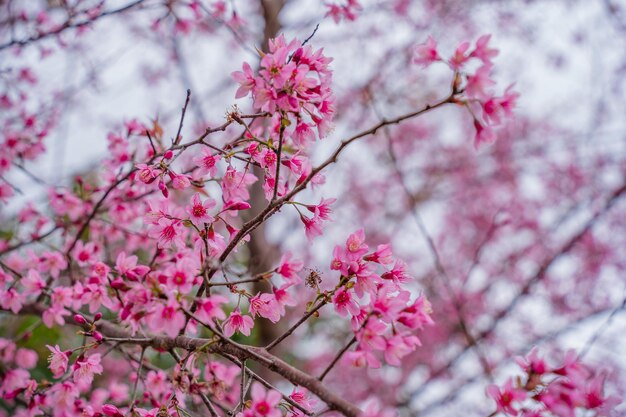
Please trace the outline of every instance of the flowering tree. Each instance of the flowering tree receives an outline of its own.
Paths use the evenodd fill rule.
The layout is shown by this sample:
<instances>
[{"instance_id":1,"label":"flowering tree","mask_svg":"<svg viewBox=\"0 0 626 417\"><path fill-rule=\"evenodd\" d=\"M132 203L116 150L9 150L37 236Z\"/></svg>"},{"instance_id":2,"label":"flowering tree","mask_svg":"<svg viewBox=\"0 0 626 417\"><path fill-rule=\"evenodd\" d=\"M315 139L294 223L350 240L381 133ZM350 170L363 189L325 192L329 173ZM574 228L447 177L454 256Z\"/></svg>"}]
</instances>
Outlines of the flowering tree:
<instances>
[{"instance_id":1,"label":"flowering tree","mask_svg":"<svg viewBox=\"0 0 626 417\"><path fill-rule=\"evenodd\" d=\"M495 74L498 53L491 35L478 32L465 2L394 1L368 4L354 0L311 5L277 0L242 2L179 0L7 2L3 3L0 49L2 56L0 187L3 216L0 239L1 413L18 416L278 416L436 414L445 406L479 415L547 416L610 415L620 411L620 368L619 358L586 358L599 343L623 343L604 334L624 308L623 283L624 215L624 157L618 151L597 149L580 159L581 145L576 140L558 156L548 153L545 136L570 133L564 126L516 110L521 90ZM38 172L36 164L50 155L59 171L58 156L48 149L70 114L86 107L85 90L100 88L105 64L91 61L98 33L106 38L120 31L143 46L136 83L156 94L165 85L167 104L148 116L115 112L99 162L55 184ZM73 88L50 88L45 79L52 59L62 56L73 66L90 62ZM205 72L199 45L222 45L221 55L209 55L212 61L231 61L232 71L219 64L214 80L195 85L194 74ZM558 337L572 329L592 330L582 349L565 351L568 343ZM454 23L463 25L440 43L435 34ZM80 122L83 141L95 141L89 122ZM620 19L620 8L607 1L606 17ZM619 106L620 91L616 86L611 104ZM606 318L602 325L587 324L596 317ZM381 33L382 21L397 25Z\"/></svg>"}]
</instances>

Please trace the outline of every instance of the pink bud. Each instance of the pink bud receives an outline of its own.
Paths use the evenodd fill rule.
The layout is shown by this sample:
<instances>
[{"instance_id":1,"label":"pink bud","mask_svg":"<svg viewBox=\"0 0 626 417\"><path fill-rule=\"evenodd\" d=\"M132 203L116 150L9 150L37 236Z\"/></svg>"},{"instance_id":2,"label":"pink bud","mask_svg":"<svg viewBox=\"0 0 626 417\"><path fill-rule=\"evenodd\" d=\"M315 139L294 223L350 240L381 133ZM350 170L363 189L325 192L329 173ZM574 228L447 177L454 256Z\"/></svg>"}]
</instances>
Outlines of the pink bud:
<instances>
[{"instance_id":1,"label":"pink bud","mask_svg":"<svg viewBox=\"0 0 626 417\"><path fill-rule=\"evenodd\" d=\"M123 415L116 406L110 404L106 404L102 406L102 411L106 416L113 417L123 417Z\"/></svg>"},{"instance_id":2,"label":"pink bud","mask_svg":"<svg viewBox=\"0 0 626 417\"><path fill-rule=\"evenodd\" d=\"M82 325L87 324L87 320L81 315L79 314L77 314L73 317L75 322Z\"/></svg>"},{"instance_id":3,"label":"pink bud","mask_svg":"<svg viewBox=\"0 0 626 417\"><path fill-rule=\"evenodd\" d=\"M128 289L129 288L125 282L120 278L117 278L110 283L111 288L124 291Z\"/></svg>"},{"instance_id":4,"label":"pink bud","mask_svg":"<svg viewBox=\"0 0 626 417\"><path fill-rule=\"evenodd\" d=\"M95 322L101 319L102 317L102 313L98 312L94 317L94 322Z\"/></svg>"},{"instance_id":5,"label":"pink bud","mask_svg":"<svg viewBox=\"0 0 626 417\"><path fill-rule=\"evenodd\" d=\"M252 207L251 206L250 204L246 202L228 202L230 203L226 203L225 208L224 206L223 211L232 210L246 210Z\"/></svg>"},{"instance_id":6,"label":"pink bud","mask_svg":"<svg viewBox=\"0 0 626 417\"><path fill-rule=\"evenodd\" d=\"M165 184L163 180L161 179L158 184L158 187L161 191L164 197L168 198L169 193Z\"/></svg>"},{"instance_id":7,"label":"pink bud","mask_svg":"<svg viewBox=\"0 0 626 417\"><path fill-rule=\"evenodd\" d=\"M97 341L102 341L103 339L103 337L101 333L97 331L93 331L92 334L93 338Z\"/></svg>"},{"instance_id":8,"label":"pink bud","mask_svg":"<svg viewBox=\"0 0 626 417\"><path fill-rule=\"evenodd\" d=\"M164 158L167 159L171 159L173 156L173 151L171 150L169 150L164 153Z\"/></svg>"}]
</instances>

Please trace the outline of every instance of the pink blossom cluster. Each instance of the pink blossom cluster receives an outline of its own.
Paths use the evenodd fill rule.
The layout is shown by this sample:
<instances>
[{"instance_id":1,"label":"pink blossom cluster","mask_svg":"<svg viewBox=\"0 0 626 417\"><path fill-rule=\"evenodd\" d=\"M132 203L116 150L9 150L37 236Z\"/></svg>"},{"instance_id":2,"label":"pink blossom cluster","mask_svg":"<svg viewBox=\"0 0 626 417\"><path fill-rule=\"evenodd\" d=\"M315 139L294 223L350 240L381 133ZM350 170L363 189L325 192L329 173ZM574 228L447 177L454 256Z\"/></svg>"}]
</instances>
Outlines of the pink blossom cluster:
<instances>
[{"instance_id":1,"label":"pink blossom cluster","mask_svg":"<svg viewBox=\"0 0 626 417\"><path fill-rule=\"evenodd\" d=\"M335 23L339 23L343 20L349 21L353 21L357 19L359 12L363 9L361 5L358 0L345 0L347 1L338 4L334 2L326 2L325 5L327 9L326 16L330 16L334 21Z\"/></svg>"},{"instance_id":2,"label":"pink blossom cluster","mask_svg":"<svg viewBox=\"0 0 626 417\"><path fill-rule=\"evenodd\" d=\"M375 352L381 353L386 363L395 366L400 366L402 358L416 349L422 343L414 333L433 323L430 317L431 305L423 294L411 301L411 293L405 286L414 279L407 272L407 265L401 260L394 260L390 245L386 244L379 245L375 251L370 252L363 229L348 236L345 246L336 246L333 252L333 258L330 268L341 273L339 283L333 292L332 301L338 314L351 317L351 325L357 341L356 349L345 356L354 366L378 368L382 365Z\"/></svg>"},{"instance_id":3,"label":"pink blossom cluster","mask_svg":"<svg viewBox=\"0 0 626 417\"><path fill-rule=\"evenodd\" d=\"M518 358L517 363L525 373L522 378L518 378L515 382L509 378L502 386L490 385L487 389L487 394L496 402L497 412L505 415L529 417L545 417L549 416L566 417L574 417L580 412L590 411L597 416L609 416L614 415L614 407L621 402L616 396L606 395L603 388L606 375L583 363L575 351L569 351L566 355L563 363L558 366L551 366L539 354L535 347L525 358Z\"/></svg>"},{"instance_id":4,"label":"pink blossom cluster","mask_svg":"<svg viewBox=\"0 0 626 417\"><path fill-rule=\"evenodd\" d=\"M492 88L496 83L492 78L494 65L492 60L500 52L489 45L492 35L482 35L476 42L474 46L468 41L463 41L455 50L450 58L444 59L439 52L437 42L430 36L426 42L416 47L413 62L423 67L427 67L436 62L441 62L447 65L455 74L454 89L463 93L463 98L459 98L459 103L466 105L473 118L476 131L475 142L476 148L482 143L491 143L497 138L494 128L501 125L504 117L512 117L519 94L512 90L513 86L509 86L501 96L495 95Z\"/></svg>"},{"instance_id":5,"label":"pink blossom cluster","mask_svg":"<svg viewBox=\"0 0 626 417\"><path fill-rule=\"evenodd\" d=\"M345 245L335 247L330 269L341 274L333 290L321 290L315 278L301 279L304 263L284 248L278 266L254 275L245 268L245 246L253 230L286 205L295 209L309 240L321 235L331 218L333 198L321 198L316 205L297 201L297 192L325 181L307 155L313 141L329 133L335 110L329 57L307 45L281 36L269 42L269 52L262 54L257 72L247 63L232 76L239 85L236 98L252 95L255 114L244 114L235 108L228 112L224 125L209 126L194 140L180 135L185 112L169 141L158 121L147 124L131 118L107 136L108 152L94 175L76 176L70 186L52 186L47 195L48 212L29 204L18 212L16 232L0 238L0 308L13 314L34 314L40 316L42 328L57 330L77 326L77 338L57 338L37 352L0 338L2 362L0 393L20 417L49 414L55 417L149 416L179 415L185 404L199 402L207 395L225 410L237 410L240 417L280 417L286 407L288 415L300 416L317 405L312 395L295 383L291 395L251 382L249 402L239 382L251 378L245 360L259 360L257 350L269 355L270 347L253 346L260 323L275 325L301 312L306 287L317 289L317 307L332 303L338 316L350 318L356 348L346 353L343 361L357 367L380 368L384 362L395 367L422 343L415 333L432 324L430 304L425 295L412 293L407 264L393 256L390 243L369 250L363 229L349 235ZM10 169L15 160L32 159L42 151L43 130L36 120L26 127L26 112L22 127L12 128L21 135L7 137L3 169ZM253 208L252 188L259 180L267 201L255 208L262 213L251 219L243 213ZM365 416L391 415L376 401L367 404ZM246 358L212 350L216 346L246 350ZM340 13L349 20L359 5L351 0ZM38 359L48 362L45 378L33 371ZM486 61L493 55L484 42L475 57ZM165 357L176 362L166 370L154 365ZM200 2L185 3L195 15L204 10ZM170 345L191 339L204 341L201 346ZM187 33L187 25L181 17L174 31ZM308 309L301 324L315 313ZM216 14L226 5L216 2Z\"/></svg>"},{"instance_id":6,"label":"pink blossom cluster","mask_svg":"<svg viewBox=\"0 0 626 417\"><path fill-rule=\"evenodd\" d=\"M322 49L315 51L309 46L305 46L296 40L289 42L282 35L269 42L269 53L262 53L259 71L254 71L248 63L244 63L243 70L234 72L233 77L240 86L236 93L237 99L251 94L254 100L254 108L275 114L281 119L277 129L285 129L295 146L304 146L316 137L313 129L317 129L320 138L325 137L331 126L334 113L334 97L331 90L332 72L328 66L332 60L324 55ZM287 128L283 125L293 125Z\"/></svg>"},{"instance_id":7,"label":"pink blossom cluster","mask_svg":"<svg viewBox=\"0 0 626 417\"><path fill-rule=\"evenodd\" d=\"M9 198L15 194L16 187L5 179L12 168L24 166L27 161L33 161L45 152L44 140L56 122L57 116L56 111L46 108L43 104L35 102L29 90L36 87L40 81L29 67L11 69L0 77L0 204L7 202Z\"/></svg>"}]
</instances>

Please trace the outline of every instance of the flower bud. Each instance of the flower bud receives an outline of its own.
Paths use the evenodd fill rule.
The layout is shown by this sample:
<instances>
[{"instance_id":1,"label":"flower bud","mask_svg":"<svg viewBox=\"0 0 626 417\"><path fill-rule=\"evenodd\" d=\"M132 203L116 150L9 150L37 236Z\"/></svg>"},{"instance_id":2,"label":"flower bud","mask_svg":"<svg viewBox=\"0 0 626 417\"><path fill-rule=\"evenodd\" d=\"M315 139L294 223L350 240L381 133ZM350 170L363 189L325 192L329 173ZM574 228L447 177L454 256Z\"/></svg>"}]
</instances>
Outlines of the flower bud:
<instances>
[{"instance_id":1,"label":"flower bud","mask_svg":"<svg viewBox=\"0 0 626 417\"><path fill-rule=\"evenodd\" d=\"M102 406L102 411L106 416L113 417L123 417L123 415L116 406L110 404L106 404Z\"/></svg>"}]
</instances>

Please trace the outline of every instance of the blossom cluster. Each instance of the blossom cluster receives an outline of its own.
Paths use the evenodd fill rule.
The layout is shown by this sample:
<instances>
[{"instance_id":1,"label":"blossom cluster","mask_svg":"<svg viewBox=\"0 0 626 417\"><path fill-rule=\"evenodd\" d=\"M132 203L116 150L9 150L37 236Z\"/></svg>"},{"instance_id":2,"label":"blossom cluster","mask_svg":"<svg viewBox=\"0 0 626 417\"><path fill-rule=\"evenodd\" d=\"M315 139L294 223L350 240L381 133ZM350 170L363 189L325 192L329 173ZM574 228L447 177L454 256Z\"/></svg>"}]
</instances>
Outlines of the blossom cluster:
<instances>
[{"instance_id":1,"label":"blossom cluster","mask_svg":"<svg viewBox=\"0 0 626 417\"><path fill-rule=\"evenodd\" d=\"M525 358L518 358L517 363L524 372L523 378L518 378L515 382L510 378L502 386L490 385L487 389L487 394L496 402L497 412L508 416L539 417L553 416L564 417L574 417L580 411L590 411L599 416L608 416L613 415L615 405L619 404L619 399L614 396L605 395L603 391L604 382L606 375L591 368L582 362L576 352L572 351L567 352L563 363L558 366L551 366L539 354L535 347Z\"/></svg>"},{"instance_id":2,"label":"blossom cluster","mask_svg":"<svg viewBox=\"0 0 626 417\"><path fill-rule=\"evenodd\" d=\"M248 63L244 63L243 70L234 72L233 77L240 86L236 93L237 98L251 94L254 100L254 108L282 116L278 129L285 129L296 148L304 146L316 137L313 129L317 129L320 138L325 137L332 124L334 112L334 97L331 90L331 72L329 65L332 60L324 55L322 49L315 51L309 46L305 46L296 40L289 42L282 35L269 42L269 53L262 53L259 72L254 72ZM288 130L285 125L294 125Z\"/></svg>"},{"instance_id":3,"label":"blossom cluster","mask_svg":"<svg viewBox=\"0 0 626 417\"><path fill-rule=\"evenodd\" d=\"M455 74L454 88L458 91L463 92L464 97L461 102L467 106L473 118L476 131L475 146L479 146L482 143L492 143L496 137L494 127L501 125L504 117L511 117L518 98L519 94L513 91L513 86L508 86L502 95L496 96L492 88L496 83L492 78L494 65L492 60L500 52L490 46L491 35L482 35L473 46L468 40L459 44L450 58L446 59L439 52L437 42L430 36L426 42L417 46L415 50L414 63L426 68L434 63L440 62L446 64Z\"/></svg>"},{"instance_id":4,"label":"blossom cluster","mask_svg":"<svg viewBox=\"0 0 626 417\"><path fill-rule=\"evenodd\" d=\"M76 176L70 186L52 186L47 195L48 212L29 204L17 213L15 232L0 238L0 308L13 314L39 314L42 327L58 330L70 325L78 327L78 338L50 340L38 353L1 338L0 350L3 360L0 394L21 417L49 414L55 417L149 416L180 415L186 404L214 401L221 409L241 417L280 417L286 407L289 415L299 416L316 405L316 400L289 378L293 370L281 374L295 386L289 396L258 383L238 384L254 375L244 361L259 359L256 348L269 355L270 347L255 346L260 323L286 321L299 313L305 287L316 289L316 298L305 311L300 326L321 307L332 304L338 316L349 317L356 347L345 353L344 362L359 367L397 366L422 343L416 333L432 323L430 304L424 294L414 295L407 264L393 256L390 243L369 250L363 229L350 235L344 246L336 246L330 268L340 274L334 288L322 290L316 278L302 279L304 263L283 247L280 261L267 271L251 273L252 261L239 254L253 230L286 205L296 211L309 240L321 235L330 218L335 198L321 198L316 205L297 201L299 191L325 181L308 157L312 143L330 133L335 111L330 57L303 42L279 37L270 41L268 51L261 54L258 71L248 63L232 75L239 86L235 98L251 96L254 113L246 115L233 106L222 125L208 127L194 140L181 135L185 110L170 142L157 119L147 124L131 118L107 136L108 153L93 175ZM17 160L32 159L44 151L41 142L46 129L22 110L23 119L6 128L6 148L0 156L0 175ZM253 186L261 181L265 204L253 207ZM366 416L389 415L376 401L366 407ZM338 13L351 20L360 3L351 1ZM47 358L45 379L34 371L38 360ZM214 346L244 349L245 355L236 357ZM482 52L471 53L485 61L493 55L483 41ZM484 97L470 82L468 77L468 97ZM177 19L175 31L188 32L184 18ZM166 370L159 367L165 356L176 361ZM199 2L187 3L194 14L201 13ZM15 101L5 97L0 105L13 106ZM193 340L195 345L175 345L182 340ZM248 209L263 213L250 219ZM250 387L250 401L244 401Z\"/></svg>"},{"instance_id":5,"label":"blossom cluster","mask_svg":"<svg viewBox=\"0 0 626 417\"><path fill-rule=\"evenodd\" d=\"M330 268L341 273L339 283L333 292L332 301L338 314L351 317L351 325L357 341L356 349L346 355L346 359L355 366L377 368L382 365L375 352L381 353L386 363L395 366L400 366L402 358L416 349L421 343L415 332L433 323L430 317L431 305L423 294L411 301L411 294L406 285L415 280L407 273L407 265L401 260L394 260L390 244L381 244L372 252L365 242L365 235L362 229L348 236L345 246L335 246Z\"/></svg>"}]
</instances>

